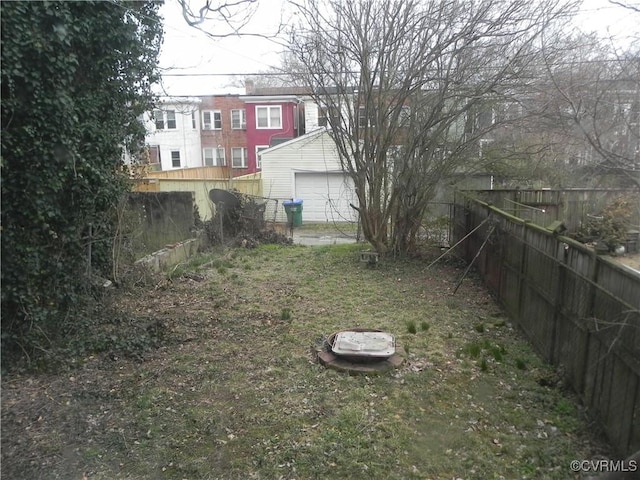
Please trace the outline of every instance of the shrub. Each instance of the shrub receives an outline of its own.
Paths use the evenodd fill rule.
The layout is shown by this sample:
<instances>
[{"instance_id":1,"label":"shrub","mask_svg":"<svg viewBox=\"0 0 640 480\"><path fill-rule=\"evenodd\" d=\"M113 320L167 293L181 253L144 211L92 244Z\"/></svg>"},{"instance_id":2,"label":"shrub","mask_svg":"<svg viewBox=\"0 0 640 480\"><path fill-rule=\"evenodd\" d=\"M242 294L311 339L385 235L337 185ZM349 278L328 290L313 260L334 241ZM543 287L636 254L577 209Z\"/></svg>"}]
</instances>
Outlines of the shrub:
<instances>
[{"instance_id":1,"label":"shrub","mask_svg":"<svg viewBox=\"0 0 640 480\"><path fill-rule=\"evenodd\" d=\"M596 215L587 217L587 219L581 228L576 233L574 238L583 243L601 242L605 244L609 251L614 251L616 248L625 244L634 209L637 208L637 200L627 196L623 196L618 198L609 204Z\"/></svg>"}]
</instances>

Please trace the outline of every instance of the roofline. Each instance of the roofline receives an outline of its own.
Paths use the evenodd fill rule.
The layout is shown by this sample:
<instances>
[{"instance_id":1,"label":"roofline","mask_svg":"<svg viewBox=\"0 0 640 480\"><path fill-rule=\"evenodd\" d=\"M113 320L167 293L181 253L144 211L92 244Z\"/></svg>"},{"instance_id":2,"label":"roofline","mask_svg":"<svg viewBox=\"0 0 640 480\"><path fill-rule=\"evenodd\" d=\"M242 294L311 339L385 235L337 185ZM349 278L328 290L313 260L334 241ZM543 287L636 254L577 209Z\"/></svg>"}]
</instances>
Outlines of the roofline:
<instances>
[{"instance_id":1,"label":"roofline","mask_svg":"<svg viewBox=\"0 0 640 480\"><path fill-rule=\"evenodd\" d=\"M165 96L159 98L159 103L164 104L179 104L190 103L197 104L201 103L202 99L195 97L183 97Z\"/></svg>"},{"instance_id":2,"label":"roofline","mask_svg":"<svg viewBox=\"0 0 640 480\"><path fill-rule=\"evenodd\" d=\"M296 95L241 95L239 98L247 103L275 103L289 101L294 101L299 102L302 100Z\"/></svg>"},{"instance_id":3,"label":"roofline","mask_svg":"<svg viewBox=\"0 0 640 480\"><path fill-rule=\"evenodd\" d=\"M320 134L328 131L327 127L319 127L301 136L297 137L264 150L259 153L260 156L265 153L270 153L279 149L285 146L288 146L297 142L309 139Z\"/></svg>"}]
</instances>

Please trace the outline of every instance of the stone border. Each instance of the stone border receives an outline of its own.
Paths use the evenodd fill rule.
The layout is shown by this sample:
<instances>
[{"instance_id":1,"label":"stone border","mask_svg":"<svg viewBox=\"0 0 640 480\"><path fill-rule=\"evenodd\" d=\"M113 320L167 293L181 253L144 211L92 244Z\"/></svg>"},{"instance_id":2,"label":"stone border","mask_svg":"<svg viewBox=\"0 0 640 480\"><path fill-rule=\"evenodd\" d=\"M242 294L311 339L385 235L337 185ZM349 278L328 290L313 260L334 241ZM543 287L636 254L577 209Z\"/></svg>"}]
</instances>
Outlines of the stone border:
<instances>
[{"instance_id":1,"label":"stone border","mask_svg":"<svg viewBox=\"0 0 640 480\"><path fill-rule=\"evenodd\" d=\"M353 362L339 357L331 352L324 350L317 352L317 358L320 364L324 366L335 370L352 374L378 374L387 372L399 368L405 360L405 353L403 348L396 346L396 352L385 360L372 362Z\"/></svg>"},{"instance_id":2,"label":"stone border","mask_svg":"<svg viewBox=\"0 0 640 480\"><path fill-rule=\"evenodd\" d=\"M142 258L136 261L135 264L143 265L155 272L159 272L165 269L173 266L179 263L187 261L190 257L196 254L202 243L202 236L186 240L166 247Z\"/></svg>"}]
</instances>

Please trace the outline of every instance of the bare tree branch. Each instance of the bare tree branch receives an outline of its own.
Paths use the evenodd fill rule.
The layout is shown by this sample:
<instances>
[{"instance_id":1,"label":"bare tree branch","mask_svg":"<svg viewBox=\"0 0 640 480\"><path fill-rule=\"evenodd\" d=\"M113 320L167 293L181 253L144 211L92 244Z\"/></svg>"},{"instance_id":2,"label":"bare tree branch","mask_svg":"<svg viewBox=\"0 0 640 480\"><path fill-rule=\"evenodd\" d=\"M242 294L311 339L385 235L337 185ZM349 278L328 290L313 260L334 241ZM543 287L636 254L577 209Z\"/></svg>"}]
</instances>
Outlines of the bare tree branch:
<instances>
[{"instance_id":1,"label":"bare tree branch","mask_svg":"<svg viewBox=\"0 0 640 480\"><path fill-rule=\"evenodd\" d=\"M268 39L281 44L277 39L283 29L282 17L276 26L276 30L268 33L258 32L247 32L246 28L255 16L258 8L259 0L178 0L182 10L183 17L188 25L198 29L211 38L217 39L234 36L255 37ZM214 24L213 29L207 28L207 24Z\"/></svg>"},{"instance_id":2,"label":"bare tree branch","mask_svg":"<svg viewBox=\"0 0 640 480\"><path fill-rule=\"evenodd\" d=\"M615 5L640 13L640 6L631 4L632 3L615 0L609 0L609 3Z\"/></svg>"}]
</instances>

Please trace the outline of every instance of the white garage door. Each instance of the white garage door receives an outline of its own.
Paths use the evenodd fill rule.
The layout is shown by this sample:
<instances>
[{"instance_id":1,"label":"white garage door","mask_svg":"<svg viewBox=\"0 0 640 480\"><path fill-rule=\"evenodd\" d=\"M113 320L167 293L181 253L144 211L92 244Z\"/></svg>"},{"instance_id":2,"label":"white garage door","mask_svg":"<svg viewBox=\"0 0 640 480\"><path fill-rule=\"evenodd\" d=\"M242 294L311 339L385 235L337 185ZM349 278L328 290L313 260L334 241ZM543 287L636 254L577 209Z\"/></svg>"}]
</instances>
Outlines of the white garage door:
<instances>
[{"instance_id":1,"label":"white garage door","mask_svg":"<svg viewBox=\"0 0 640 480\"><path fill-rule=\"evenodd\" d=\"M357 213L349 204L358 205L352 180L342 173L295 173L295 196L303 200L303 209L302 216L303 222L323 222L330 221L340 222L357 220Z\"/></svg>"}]
</instances>

